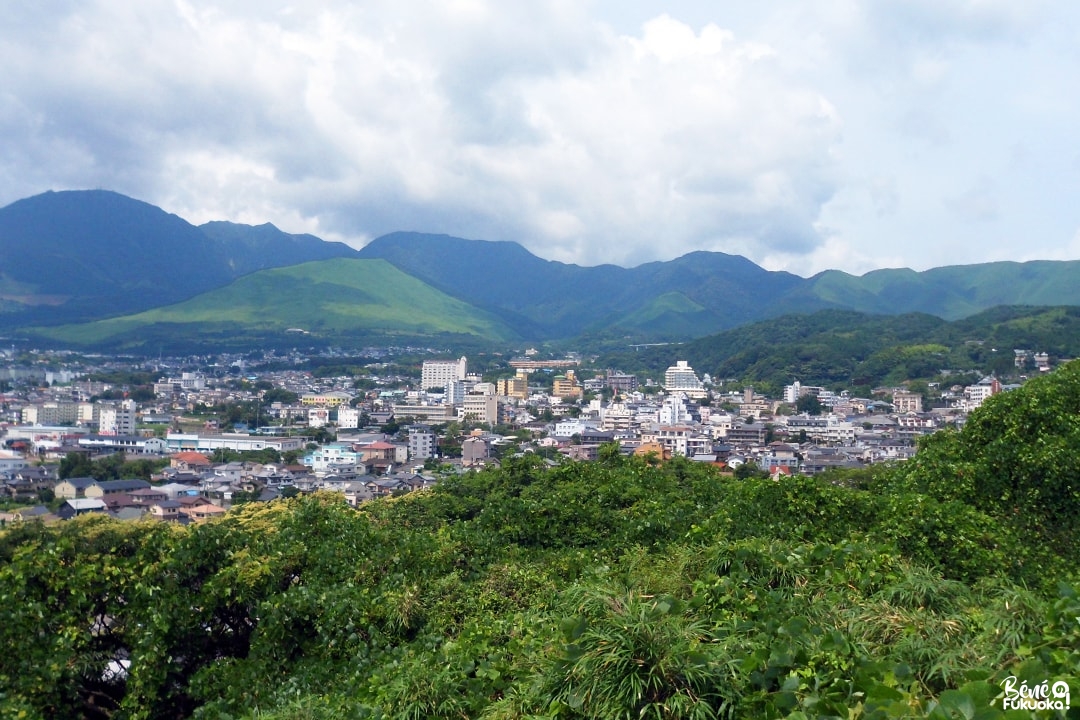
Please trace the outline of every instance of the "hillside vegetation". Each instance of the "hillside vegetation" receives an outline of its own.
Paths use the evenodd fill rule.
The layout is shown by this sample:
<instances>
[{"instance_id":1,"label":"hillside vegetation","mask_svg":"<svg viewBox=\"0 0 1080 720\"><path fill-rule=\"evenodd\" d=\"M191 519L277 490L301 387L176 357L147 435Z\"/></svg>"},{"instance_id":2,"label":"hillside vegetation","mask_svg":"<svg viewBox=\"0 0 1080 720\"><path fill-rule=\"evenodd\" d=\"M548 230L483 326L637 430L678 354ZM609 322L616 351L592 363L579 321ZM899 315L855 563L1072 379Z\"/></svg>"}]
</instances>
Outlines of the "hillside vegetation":
<instances>
[{"instance_id":1,"label":"hillside vegetation","mask_svg":"<svg viewBox=\"0 0 1080 720\"><path fill-rule=\"evenodd\" d=\"M177 302L225 284L256 270L355 254L354 250L340 243L329 243L308 235L289 235L270 225L255 227L230 223L210 223L198 228L152 205L113 192L96 190L43 193L0 209L0 327L71 323L133 313Z\"/></svg>"},{"instance_id":2,"label":"hillside vegetation","mask_svg":"<svg viewBox=\"0 0 1080 720\"><path fill-rule=\"evenodd\" d=\"M693 462L625 458L609 446L596 462L547 467L537 457L509 458L501 467L447 480L433 489L352 509L334 495L250 505L204 525L126 524L90 517L53 527L21 525L0 535L0 643L0 717L266 718L971 718L1030 717L1029 713L1004 715L995 699L1004 678L1069 683L1072 698L1080 697L1080 405L1080 364L1075 363L988 401L961 431L930 436L913 463L817 479L737 480Z\"/></svg>"},{"instance_id":3,"label":"hillside vegetation","mask_svg":"<svg viewBox=\"0 0 1080 720\"><path fill-rule=\"evenodd\" d=\"M384 260L403 273L486 316L489 322L449 331L476 339L478 331L493 330L485 339L496 342L510 335L531 341L589 339L608 334L613 338L661 341L689 340L779 315L829 309L888 314L923 313L953 321L1001 305L1080 305L1080 262L1035 261L1024 263L1000 262L917 271L905 269L876 270L859 277L831 270L807 279L783 271L769 271L741 256L701 251L629 268L612 265L584 266L541 259L516 242L495 242L399 231L377 238L359 251L309 235L290 235L269 224L254 226L214 221L197 227L157 207L107 190L47 192L0 208L0 325L5 331L88 322L172 306L257 271L334 258ZM266 341L265 333L231 335L227 327L203 326L199 331L214 341L254 347ZM352 337L385 334L382 317L358 314L348 325ZM265 318L287 326L289 315L281 305L267 305ZM446 302L437 298L432 306L414 305L415 314L442 315ZM169 342L169 331L161 328L145 343L156 348ZM320 279L297 274L293 280L317 286ZM289 286L290 291L307 294L319 289ZM100 327L82 334L95 338ZM180 322L198 322L197 314Z\"/></svg>"},{"instance_id":4,"label":"hillside vegetation","mask_svg":"<svg viewBox=\"0 0 1080 720\"><path fill-rule=\"evenodd\" d=\"M164 331L170 343L205 343L205 336L259 337L274 333L280 337L287 329L300 329L318 337L338 341L343 337L362 337L380 333L387 336L409 337L456 334L500 341L514 337L513 332L496 318L432 288L381 260L335 259L252 273L226 286L178 304L133 315L74 326L35 329L36 335L78 346L156 347Z\"/></svg>"},{"instance_id":5,"label":"hillside vegetation","mask_svg":"<svg viewBox=\"0 0 1080 720\"><path fill-rule=\"evenodd\" d=\"M697 371L716 378L738 378L774 392L798 378L801 384L864 390L881 385L896 385L909 380L943 380L942 371L1010 374L1015 371L1013 349L1046 352L1054 358L1080 357L1080 307L998 307L962 320L949 322L927 314L873 315L831 309L807 315L788 315L762 321L680 345L637 352L609 353L600 358L599 365L660 375L676 358L688 360Z\"/></svg>"}]
</instances>

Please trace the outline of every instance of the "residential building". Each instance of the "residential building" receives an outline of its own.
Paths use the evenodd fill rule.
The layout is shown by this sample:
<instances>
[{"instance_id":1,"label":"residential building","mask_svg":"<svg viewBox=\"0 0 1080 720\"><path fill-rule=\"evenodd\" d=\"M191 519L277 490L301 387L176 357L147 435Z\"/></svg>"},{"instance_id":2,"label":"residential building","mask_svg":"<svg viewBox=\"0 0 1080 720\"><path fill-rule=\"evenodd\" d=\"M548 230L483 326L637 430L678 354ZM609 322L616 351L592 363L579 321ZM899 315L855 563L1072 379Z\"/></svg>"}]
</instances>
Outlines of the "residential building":
<instances>
[{"instance_id":1,"label":"residential building","mask_svg":"<svg viewBox=\"0 0 1080 720\"><path fill-rule=\"evenodd\" d=\"M112 495L130 492L134 490L141 490L148 489L152 486L144 480L138 479L120 479L116 480L109 480L97 481L86 487L84 491L84 497L89 498L103 498Z\"/></svg>"},{"instance_id":2,"label":"residential building","mask_svg":"<svg viewBox=\"0 0 1080 720\"><path fill-rule=\"evenodd\" d=\"M86 489L97 482L93 477L78 477L76 478L68 478L57 483L54 488L54 493L56 498L65 499L77 499L86 497L85 493Z\"/></svg>"},{"instance_id":3,"label":"residential building","mask_svg":"<svg viewBox=\"0 0 1080 720\"><path fill-rule=\"evenodd\" d=\"M134 435L136 431L136 405L133 400L125 399L117 406L102 406L99 413L99 435Z\"/></svg>"},{"instance_id":4,"label":"residential building","mask_svg":"<svg viewBox=\"0 0 1080 720\"><path fill-rule=\"evenodd\" d=\"M968 386L964 389L964 406L966 410L970 411L979 407L989 398L997 393L1001 392L1001 384L994 376L987 376L982 379L976 384Z\"/></svg>"},{"instance_id":5,"label":"residential building","mask_svg":"<svg viewBox=\"0 0 1080 720\"><path fill-rule=\"evenodd\" d=\"M346 468L353 469L363 460L362 455L355 450L352 446L340 443L333 443L319 447L303 458L302 463L317 473L322 473L341 470Z\"/></svg>"},{"instance_id":6,"label":"residential building","mask_svg":"<svg viewBox=\"0 0 1080 720\"><path fill-rule=\"evenodd\" d=\"M628 430L631 428L634 415L633 411L629 410L624 403L614 403L602 409L600 414L601 426L604 430L609 430L613 431L622 430Z\"/></svg>"},{"instance_id":7,"label":"residential building","mask_svg":"<svg viewBox=\"0 0 1080 720\"><path fill-rule=\"evenodd\" d=\"M783 399L785 403L793 405L796 404L801 396L802 387L800 382L796 380L791 385L785 386Z\"/></svg>"},{"instance_id":8,"label":"residential building","mask_svg":"<svg viewBox=\"0 0 1080 720\"><path fill-rule=\"evenodd\" d=\"M467 373L467 360L464 356L456 360L438 360L424 361L422 367L421 390L444 389L451 383L455 381L465 381Z\"/></svg>"},{"instance_id":9,"label":"residential building","mask_svg":"<svg viewBox=\"0 0 1080 720\"><path fill-rule=\"evenodd\" d=\"M21 413L21 422L25 424L58 425L79 422L79 404L74 402L52 401L23 407Z\"/></svg>"},{"instance_id":10,"label":"residential building","mask_svg":"<svg viewBox=\"0 0 1080 720\"><path fill-rule=\"evenodd\" d=\"M463 419L485 424L494 424L498 422L498 399L496 395L488 395L476 393L466 395L462 404L461 415Z\"/></svg>"},{"instance_id":11,"label":"residential building","mask_svg":"<svg viewBox=\"0 0 1080 720\"><path fill-rule=\"evenodd\" d=\"M583 394L583 389L577 379L573 370L567 370L565 375L556 376L553 381L553 385L552 396L562 398L580 398Z\"/></svg>"},{"instance_id":12,"label":"residential building","mask_svg":"<svg viewBox=\"0 0 1080 720\"><path fill-rule=\"evenodd\" d=\"M64 520L68 520L76 516L91 513L105 513L107 509L105 504L100 498L78 498L76 499L69 499L64 502L57 511L57 515Z\"/></svg>"},{"instance_id":13,"label":"residential building","mask_svg":"<svg viewBox=\"0 0 1080 720\"><path fill-rule=\"evenodd\" d=\"M436 442L435 436L431 428L426 425L414 425L409 427L408 443L409 451L409 458L413 460L424 460L434 457Z\"/></svg>"},{"instance_id":14,"label":"residential building","mask_svg":"<svg viewBox=\"0 0 1080 720\"><path fill-rule=\"evenodd\" d=\"M337 413L337 427L343 429L359 429L360 411L358 408L339 406Z\"/></svg>"},{"instance_id":15,"label":"residential building","mask_svg":"<svg viewBox=\"0 0 1080 720\"><path fill-rule=\"evenodd\" d=\"M303 393L300 397L301 404L305 406L331 408L349 404L353 397L351 394L341 391L332 391L320 393Z\"/></svg>"},{"instance_id":16,"label":"residential building","mask_svg":"<svg viewBox=\"0 0 1080 720\"><path fill-rule=\"evenodd\" d=\"M497 381L497 395L524 400L528 399L528 371L524 370L518 370L515 378L501 379Z\"/></svg>"},{"instance_id":17,"label":"residential building","mask_svg":"<svg viewBox=\"0 0 1080 720\"><path fill-rule=\"evenodd\" d=\"M668 393L681 392L685 393L688 397L696 399L707 397L706 390L694 371L686 361L678 360L675 365L668 368L665 373L664 388Z\"/></svg>"},{"instance_id":18,"label":"residential building","mask_svg":"<svg viewBox=\"0 0 1080 720\"><path fill-rule=\"evenodd\" d=\"M330 415L330 411L327 407L318 406L308 408L307 415L307 426L314 428L318 428L326 426L329 422Z\"/></svg>"},{"instance_id":19,"label":"residential building","mask_svg":"<svg viewBox=\"0 0 1080 720\"><path fill-rule=\"evenodd\" d=\"M462 444L462 465L467 467L483 463L490 455L490 447L486 440L480 437L473 436L465 439Z\"/></svg>"},{"instance_id":20,"label":"residential building","mask_svg":"<svg viewBox=\"0 0 1080 720\"><path fill-rule=\"evenodd\" d=\"M893 400L894 410L897 414L918 413L922 413L922 398L921 394L907 391L896 391L893 395Z\"/></svg>"},{"instance_id":21,"label":"residential building","mask_svg":"<svg viewBox=\"0 0 1080 720\"><path fill-rule=\"evenodd\" d=\"M621 372L609 369L607 372L606 383L615 393L628 393L636 391L638 387L638 378L634 375L628 375Z\"/></svg>"},{"instance_id":22,"label":"residential building","mask_svg":"<svg viewBox=\"0 0 1080 720\"><path fill-rule=\"evenodd\" d=\"M691 417L681 393L677 393L665 397L658 412L658 422L663 425L680 425L688 423L692 421Z\"/></svg>"}]
</instances>

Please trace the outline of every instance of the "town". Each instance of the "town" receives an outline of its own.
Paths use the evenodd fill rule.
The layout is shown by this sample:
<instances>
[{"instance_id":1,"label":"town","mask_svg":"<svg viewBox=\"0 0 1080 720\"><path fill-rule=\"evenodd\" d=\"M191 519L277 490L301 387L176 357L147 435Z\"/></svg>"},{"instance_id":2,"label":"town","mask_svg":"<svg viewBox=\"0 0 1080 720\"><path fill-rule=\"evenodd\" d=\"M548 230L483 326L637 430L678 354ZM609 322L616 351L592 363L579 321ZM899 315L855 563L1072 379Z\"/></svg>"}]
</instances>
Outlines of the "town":
<instances>
[{"instance_id":1,"label":"town","mask_svg":"<svg viewBox=\"0 0 1080 720\"><path fill-rule=\"evenodd\" d=\"M350 505L429 487L447 475L483 468L515 454L536 453L550 463L594 460L602 446L613 443L622 452L665 460L679 456L740 476L812 475L910 458L920 436L963 424L968 414L993 395L1012 388L991 375L967 386L931 387L934 400L904 387L877 388L869 399L792 381L779 397L766 397L749 385L715 380L679 359L656 379L596 367L575 353L550 358L531 348L484 373L470 371L468 357L424 359L415 366L397 364L390 349L369 353L377 359L349 373L332 364L304 370L302 354L171 359L91 358L54 353L18 357L12 349L1 369L0 522L67 519L86 513L106 513L117 518L196 522L223 515L231 506L320 491L341 492ZM1047 354L1017 349L1015 366L1050 371Z\"/></svg>"}]
</instances>

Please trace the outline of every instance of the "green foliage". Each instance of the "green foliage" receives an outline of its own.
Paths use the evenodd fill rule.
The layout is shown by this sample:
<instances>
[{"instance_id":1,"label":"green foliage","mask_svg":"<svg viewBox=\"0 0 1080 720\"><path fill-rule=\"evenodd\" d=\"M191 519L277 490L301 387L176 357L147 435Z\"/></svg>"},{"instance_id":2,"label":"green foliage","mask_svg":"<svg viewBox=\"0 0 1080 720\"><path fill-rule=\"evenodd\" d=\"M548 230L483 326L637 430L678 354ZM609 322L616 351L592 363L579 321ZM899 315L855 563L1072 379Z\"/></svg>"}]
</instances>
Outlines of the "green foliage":
<instances>
[{"instance_id":1,"label":"green foliage","mask_svg":"<svg viewBox=\"0 0 1080 720\"><path fill-rule=\"evenodd\" d=\"M266 405L278 402L286 404L294 404L298 402L299 396L297 393L280 388L266 389L261 398L261 402Z\"/></svg>"},{"instance_id":2,"label":"green foliage","mask_svg":"<svg viewBox=\"0 0 1080 720\"><path fill-rule=\"evenodd\" d=\"M1066 489L1072 460L1047 464L1041 454L1058 455L1074 431L1076 370L1071 367L989 404L961 431L930 440L914 462L892 468L794 478L726 477L704 464L623 457L613 445L602 448L597 462L548 465L538 456L506 457L499 467L447 478L432 489L350 508L340 496L317 494L235 508L223 519L199 525L124 524L92 516L54 527L22 523L0 533L0 642L19 651L0 654L0 717L232 718L812 718L1005 717L994 700L1009 675L1035 682L1065 680L1080 697L1079 555L1058 526L1069 524L1068 497L1051 509L1040 489ZM126 679L106 672L118 660L130 661ZM1013 466L1015 457L1030 460L1045 477Z\"/></svg>"},{"instance_id":3,"label":"green foliage","mask_svg":"<svg viewBox=\"0 0 1080 720\"><path fill-rule=\"evenodd\" d=\"M437 336L445 332L503 341L516 335L506 324L489 314L452 297L400 271L385 261L338 258L256 272L179 304L80 325L36 329L38 336L75 345L141 345L155 338L151 330L168 331L175 346L180 337L196 337L202 332L220 332L239 337L246 335L282 337L287 329L296 328L340 341L340 336L374 331L409 336Z\"/></svg>"},{"instance_id":4,"label":"green foliage","mask_svg":"<svg viewBox=\"0 0 1080 720\"><path fill-rule=\"evenodd\" d=\"M1080 461L1075 450L1080 444L1080 363L1073 362L1049 375L1032 379L1021 390L996 395L970 416L962 430L937 433L925 439L915 460L897 467L891 483L897 488L925 493L944 501L955 501L998 517L1017 532L1038 538L1038 546L1057 556L1080 555Z\"/></svg>"},{"instance_id":5,"label":"green foliage","mask_svg":"<svg viewBox=\"0 0 1080 720\"><path fill-rule=\"evenodd\" d=\"M805 385L819 385L869 395L869 388L915 381L941 380L942 369L955 372L948 380L950 384L964 381L956 372L1014 374L1012 348L1040 348L1056 357L1080 356L1080 311L1076 308L998 308L952 323L924 314L870 315L849 311L825 310L809 314L787 315L752 323L680 346L677 357L688 360L699 372L708 372L715 377L738 378L762 390L767 386L778 390L796 378ZM619 367L639 373L659 374L675 360L671 348L655 348L636 352L610 353L600 358L601 366Z\"/></svg>"},{"instance_id":6,"label":"green foliage","mask_svg":"<svg viewBox=\"0 0 1080 720\"><path fill-rule=\"evenodd\" d=\"M824 407L818 398L813 395L804 395L797 400L795 408L798 413L805 413L814 416L820 415Z\"/></svg>"},{"instance_id":7,"label":"green foliage","mask_svg":"<svg viewBox=\"0 0 1080 720\"><path fill-rule=\"evenodd\" d=\"M249 462L263 464L282 462L282 455L277 450L270 448L259 450L238 451L227 448L216 448L210 456L211 462L216 463L243 462Z\"/></svg>"},{"instance_id":8,"label":"green foliage","mask_svg":"<svg viewBox=\"0 0 1080 720\"><path fill-rule=\"evenodd\" d=\"M164 458L151 459L145 458L128 460L123 452L114 453L92 461L85 453L69 453L61 460L58 470L59 479L66 479L76 477L92 477L98 480L131 479L140 479L149 480L151 476L168 465L168 459Z\"/></svg>"}]
</instances>

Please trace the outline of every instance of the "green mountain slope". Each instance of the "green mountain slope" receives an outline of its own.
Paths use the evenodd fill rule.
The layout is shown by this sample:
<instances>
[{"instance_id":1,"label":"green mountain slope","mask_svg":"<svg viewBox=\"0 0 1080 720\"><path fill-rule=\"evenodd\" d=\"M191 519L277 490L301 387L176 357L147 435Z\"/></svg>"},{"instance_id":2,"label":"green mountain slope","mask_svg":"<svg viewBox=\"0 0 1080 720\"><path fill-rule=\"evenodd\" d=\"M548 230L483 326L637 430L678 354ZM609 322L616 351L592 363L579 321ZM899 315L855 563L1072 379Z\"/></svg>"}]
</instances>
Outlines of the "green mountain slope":
<instances>
[{"instance_id":1,"label":"green mountain slope","mask_svg":"<svg viewBox=\"0 0 1080 720\"><path fill-rule=\"evenodd\" d=\"M256 270L330 258L355 256L354 250L340 243L328 243L309 235L289 235L268 224L256 227L227 223L209 223L199 228L154 206L114 192L95 190L44 193L0 208L0 327L71 323L136 312L175 303L217 287Z\"/></svg>"},{"instance_id":2,"label":"green mountain slope","mask_svg":"<svg viewBox=\"0 0 1080 720\"><path fill-rule=\"evenodd\" d=\"M194 226L151 205L106 191L48 193L22 200L0 209L0 292L8 302L7 310L36 322L67 321L145 309L180 300L228 282L233 276L222 263L207 261L215 256L215 244Z\"/></svg>"},{"instance_id":3,"label":"green mountain slope","mask_svg":"<svg viewBox=\"0 0 1080 720\"><path fill-rule=\"evenodd\" d=\"M1002 262L936 268L921 272L904 269L877 270L858 277L832 270L821 273L779 303L796 311L799 305L838 307L873 313L925 312L950 320L962 318L999 305L1080 305L1080 261L1033 261L1024 263Z\"/></svg>"},{"instance_id":4,"label":"green mountain slope","mask_svg":"<svg viewBox=\"0 0 1080 720\"><path fill-rule=\"evenodd\" d=\"M200 230L217 244L227 266L237 276L265 269L339 257L357 257L357 251L341 242L329 242L309 234L291 234L283 232L271 223L254 226L222 221L212 221L199 226Z\"/></svg>"},{"instance_id":5,"label":"green mountain slope","mask_svg":"<svg viewBox=\"0 0 1080 720\"><path fill-rule=\"evenodd\" d=\"M680 292L668 292L654 298L632 312L620 317L611 318L598 328L611 327L635 330L652 335L665 335L679 337L693 337L700 334L702 328L722 327L722 319L713 311L696 302Z\"/></svg>"},{"instance_id":6,"label":"green mountain slope","mask_svg":"<svg viewBox=\"0 0 1080 720\"><path fill-rule=\"evenodd\" d=\"M511 329L492 316L436 290L381 260L334 259L256 272L223 287L178 304L133 315L78 325L35 329L37 336L78 345L131 347L161 341L164 336L172 342L205 338L227 338L279 336L287 330L302 330L318 338L381 336L418 337L448 334L503 341L515 337Z\"/></svg>"},{"instance_id":7,"label":"green mountain slope","mask_svg":"<svg viewBox=\"0 0 1080 720\"><path fill-rule=\"evenodd\" d=\"M806 280L790 273L765 270L743 257L714 252L694 252L673 260L626 268L610 265L587 267L541 259L517 243L468 240L445 235L398 232L378 238L360 251L308 235L289 235L268 224L254 226L215 221L198 227L153 206L109 191L49 192L0 208L0 331L88 322L170 306L259 270L339 257L381 259L460 302L489 314L519 336L539 340L605 335L663 341L688 340L771 317L833 308L880 314L924 313L953 321L999 305L1080 305L1080 262L1002 262L938 268L921 272L904 269L879 270L860 276L829 270Z\"/></svg>"},{"instance_id":8,"label":"green mountain slope","mask_svg":"<svg viewBox=\"0 0 1080 720\"><path fill-rule=\"evenodd\" d=\"M788 273L767 271L742 257L710 252L696 252L668 262L652 262L629 269L611 265L588 267L543 260L516 243L469 240L447 236L416 233L395 233L375 239L359 253L364 257L378 257L452 295L497 314L518 327L542 337L566 337L614 326L647 335L668 338L696 337L770 315L770 299L785 294L806 281ZM678 295L686 299L679 310L667 306L671 323L661 322L652 307L657 302L661 307ZM702 306L687 314L688 304Z\"/></svg>"}]
</instances>

